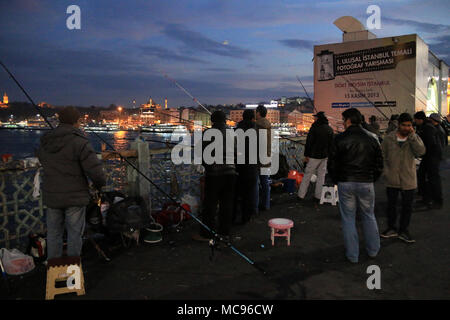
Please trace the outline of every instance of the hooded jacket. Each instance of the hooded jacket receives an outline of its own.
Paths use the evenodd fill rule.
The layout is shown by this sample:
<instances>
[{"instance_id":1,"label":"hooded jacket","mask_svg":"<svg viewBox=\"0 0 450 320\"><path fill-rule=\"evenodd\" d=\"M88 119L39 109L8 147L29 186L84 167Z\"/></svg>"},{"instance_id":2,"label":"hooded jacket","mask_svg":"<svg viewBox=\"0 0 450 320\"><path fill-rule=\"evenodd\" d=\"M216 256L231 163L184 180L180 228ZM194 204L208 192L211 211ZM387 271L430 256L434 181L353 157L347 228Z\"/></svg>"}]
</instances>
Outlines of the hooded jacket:
<instances>
[{"instance_id":1,"label":"hooded jacket","mask_svg":"<svg viewBox=\"0 0 450 320\"><path fill-rule=\"evenodd\" d=\"M65 208L75 206L86 206L90 200L88 182L87 178L90 178L95 186L99 189L106 184L106 180L101 163L87 138L82 132L71 125L65 124L61 124L57 127L46 134L41 138L41 143L37 153L39 160L43 167L43 181L42 188L44 205L51 208Z\"/></svg>"},{"instance_id":2,"label":"hooded jacket","mask_svg":"<svg viewBox=\"0 0 450 320\"><path fill-rule=\"evenodd\" d=\"M270 121L265 118L261 118L257 120L256 121L256 126L258 133L258 148L259 146L259 140L262 136L262 133L260 136L260 130L264 128L267 132L267 157L271 157L272 152L271 147L272 144L271 125ZM260 164L261 167L265 167L266 168L271 167L271 163L270 162L267 164ZM259 156L259 147L258 149L258 158Z\"/></svg>"},{"instance_id":3,"label":"hooded jacket","mask_svg":"<svg viewBox=\"0 0 450 320\"><path fill-rule=\"evenodd\" d=\"M381 146L383 154L384 164L383 172L386 182L386 187L396 188L404 190L413 190L417 188L417 179L415 158L422 156L425 152L425 147L420 137L416 134L412 134L408 136L406 141L400 146L397 140L397 132L392 132L386 136Z\"/></svg>"},{"instance_id":4,"label":"hooded jacket","mask_svg":"<svg viewBox=\"0 0 450 320\"><path fill-rule=\"evenodd\" d=\"M246 138L245 143L245 163L241 164L237 163L236 167L239 174L246 174L257 175L259 168L258 164L251 163L250 146L251 141ZM237 125L236 129L241 129L248 134L248 130L252 130L256 133L256 125L254 121L248 120L242 120ZM257 154L256 157L257 159Z\"/></svg>"},{"instance_id":5,"label":"hooded jacket","mask_svg":"<svg viewBox=\"0 0 450 320\"><path fill-rule=\"evenodd\" d=\"M318 118L313 124L309 132L308 133L305 147L304 156L316 159L324 159L328 157L330 148L333 140L333 132L332 128L328 124L328 119L324 118Z\"/></svg>"},{"instance_id":6,"label":"hooded jacket","mask_svg":"<svg viewBox=\"0 0 450 320\"><path fill-rule=\"evenodd\" d=\"M438 129L428 120L426 118L421 126L417 126L417 133L422 140L426 148L426 152L422 159L427 160L433 158L441 159L442 157L443 147L442 147Z\"/></svg>"}]
</instances>

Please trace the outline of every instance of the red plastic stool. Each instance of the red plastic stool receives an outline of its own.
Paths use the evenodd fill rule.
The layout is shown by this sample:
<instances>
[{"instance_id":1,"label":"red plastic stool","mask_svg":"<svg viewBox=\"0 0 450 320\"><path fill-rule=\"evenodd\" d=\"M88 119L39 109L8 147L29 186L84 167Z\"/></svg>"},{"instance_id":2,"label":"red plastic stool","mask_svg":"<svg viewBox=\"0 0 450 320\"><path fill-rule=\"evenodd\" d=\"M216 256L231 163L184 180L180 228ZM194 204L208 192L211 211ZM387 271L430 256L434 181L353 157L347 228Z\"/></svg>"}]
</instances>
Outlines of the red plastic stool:
<instances>
[{"instance_id":1,"label":"red plastic stool","mask_svg":"<svg viewBox=\"0 0 450 320\"><path fill-rule=\"evenodd\" d=\"M292 220L283 218L276 218L269 220L268 224L271 229L271 236L272 244L274 247L275 237L286 237L288 246L290 246L290 236L291 234L290 229L294 226L294 222Z\"/></svg>"}]
</instances>

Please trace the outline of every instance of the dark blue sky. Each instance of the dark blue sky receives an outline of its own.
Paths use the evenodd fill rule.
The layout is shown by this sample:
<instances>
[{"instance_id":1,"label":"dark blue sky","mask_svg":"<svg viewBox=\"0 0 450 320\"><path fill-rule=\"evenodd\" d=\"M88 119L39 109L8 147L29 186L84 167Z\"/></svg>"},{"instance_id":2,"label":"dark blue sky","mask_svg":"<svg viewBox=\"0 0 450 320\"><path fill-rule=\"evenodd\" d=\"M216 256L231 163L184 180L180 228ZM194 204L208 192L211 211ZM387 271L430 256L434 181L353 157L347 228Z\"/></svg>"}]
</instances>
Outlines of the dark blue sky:
<instances>
[{"instance_id":1,"label":"dark blue sky","mask_svg":"<svg viewBox=\"0 0 450 320\"><path fill-rule=\"evenodd\" d=\"M372 31L379 37L416 33L423 38L440 58L450 62L450 26L448 22L450 7L449 0L346 1L238 0L143 1L101 0L26 0L4 1L0 3L0 58L13 72L37 102L44 101L56 105L107 105L112 104L130 106L134 98L139 105L151 97L160 102L168 96L169 106L190 105L196 104L171 82L161 75L165 73L174 78L203 103L208 104L268 101L283 96L305 95L295 77L299 76L309 92L313 92L312 76L313 72L312 51L314 44L341 42L341 32L332 22L341 16L348 15L356 17L365 25L368 16L365 9L374 3L381 7L381 29ZM1 69L0 74L0 91L6 91L12 101L26 101L25 97ZM67 30L66 25L66 7L76 3L81 9L81 30Z\"/></svg>"}]
</instances>

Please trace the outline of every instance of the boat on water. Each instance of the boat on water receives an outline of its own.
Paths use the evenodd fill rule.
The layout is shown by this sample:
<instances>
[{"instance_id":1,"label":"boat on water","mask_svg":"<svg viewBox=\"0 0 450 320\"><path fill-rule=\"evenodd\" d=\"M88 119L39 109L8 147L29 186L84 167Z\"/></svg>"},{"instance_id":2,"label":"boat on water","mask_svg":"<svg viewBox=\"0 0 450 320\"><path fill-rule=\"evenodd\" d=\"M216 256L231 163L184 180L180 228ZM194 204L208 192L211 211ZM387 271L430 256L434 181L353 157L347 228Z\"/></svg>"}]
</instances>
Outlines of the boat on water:
<instances>
[{"instance_id":1,"label":"boat on water","mask_svg":"<svg viewBox=\"0 0 450 320\"><path fill-rule=\"evenodd\" d=\"M273 126L275 127L271 128L275 130L275 137L278 138L288 137L292 137L297 135L297 131L295 127L291 126L285 126L282 125L278 126Z\"/></svg>"},{"instance_id":2,"label":"boat on water","mask_svg":"<svg viewBox=\"0 0 450 320\"><path fill-rule=\"evenodd\" d=\"M188 133L188 132L187 128L183 125L163 124L153 124L155 125L143 126L140 127L140 131L144 132L159 133L163 134L164 133L176 133L180 134L184 133Z\"/></svg>"},{"instance_id":3,"label":"boat on water","mask_svg":"<svg viewBox=\"0 0 450 320\"><path fill-rule=\"evenodd\" d=\"M83 126L83 129L87 131L103 132L120 131L120 128L118 124L114 123L109 123L105 124L91 124Z\"/></svg>"},{"instance_id":4,"label":"boat on water","mask_svg":"<svg viewBox=\"0 0 450 320\"><path fill-rule=\"evenodd\" d=\"M28 130L47 130L51 129L50 127L46 125L46 123L38 125L29 125L26 121L23 121L19 122L6 122L0 123L0 129L9 129Z\"/></svg>"}]
</instances>

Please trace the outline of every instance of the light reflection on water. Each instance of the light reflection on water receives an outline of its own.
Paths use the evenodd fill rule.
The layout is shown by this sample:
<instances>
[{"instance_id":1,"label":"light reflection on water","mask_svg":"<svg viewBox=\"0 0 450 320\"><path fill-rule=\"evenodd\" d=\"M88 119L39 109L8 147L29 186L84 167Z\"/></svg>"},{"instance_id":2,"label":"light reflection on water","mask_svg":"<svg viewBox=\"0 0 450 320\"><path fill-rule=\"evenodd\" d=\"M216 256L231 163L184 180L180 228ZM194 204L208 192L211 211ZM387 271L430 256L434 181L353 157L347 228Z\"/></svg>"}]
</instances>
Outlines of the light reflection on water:
<instances>
[{"instance_id":1,"label":"light reflection on water","mask_svg":"<svg viewBox=\"0 0 450 320\"><path fill-rule=\"evenodd\" d=\"M14 159L18 159L35 156L35 150L39 147L40 139L48 130L14 130L2 129L0 132L0 154L4 154L6 153L13 154ZM117 150L124 150L128 149L133 141L140 133L131 131L116 131L114 132L97 132L98 135L104 139ZM142 138L158 141L170 141L171 134L165 134L143 133ZM102 141L97 137L95 133L89 132L85 132L97 153L101 151L101 147ZM160 148L165 146L165 143L149 142L149 148Z\"/></svg>"}]
</instances>

